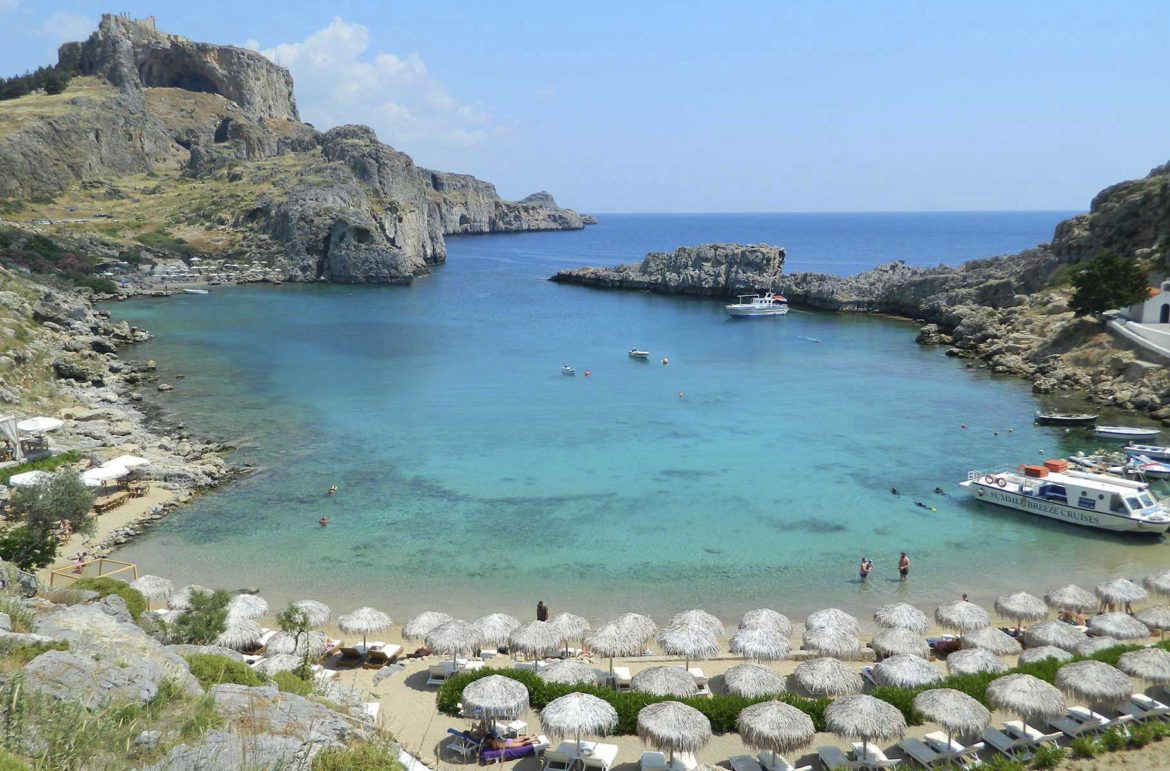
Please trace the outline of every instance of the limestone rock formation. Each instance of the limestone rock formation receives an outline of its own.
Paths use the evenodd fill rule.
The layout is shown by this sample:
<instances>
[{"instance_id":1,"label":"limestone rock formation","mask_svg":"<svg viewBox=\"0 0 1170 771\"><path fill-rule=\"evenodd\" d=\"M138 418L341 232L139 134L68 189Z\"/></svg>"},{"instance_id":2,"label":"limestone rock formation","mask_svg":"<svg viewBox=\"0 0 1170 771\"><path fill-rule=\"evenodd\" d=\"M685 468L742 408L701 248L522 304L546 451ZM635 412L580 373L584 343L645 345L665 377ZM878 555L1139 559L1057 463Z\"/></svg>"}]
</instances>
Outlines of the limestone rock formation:
<instances>
[{"instance_id":1,"label":"limestone rock formation","mask_svg":"<svg viewBox=\"0 0 1170 771\"><path fill-rule=\"evenodd\" d=\"M706 244L695 247L681 247L670 253L649 253L641 263L636 265L620 265L613 268L584 268L560 271L550 279L556 282L608 288L639 290L710 297L732 297L736 295L766 291L772 288L781 275L785 258L785 249L764 244L744 246L736 244Z\"/></svg>"}]
</instances>

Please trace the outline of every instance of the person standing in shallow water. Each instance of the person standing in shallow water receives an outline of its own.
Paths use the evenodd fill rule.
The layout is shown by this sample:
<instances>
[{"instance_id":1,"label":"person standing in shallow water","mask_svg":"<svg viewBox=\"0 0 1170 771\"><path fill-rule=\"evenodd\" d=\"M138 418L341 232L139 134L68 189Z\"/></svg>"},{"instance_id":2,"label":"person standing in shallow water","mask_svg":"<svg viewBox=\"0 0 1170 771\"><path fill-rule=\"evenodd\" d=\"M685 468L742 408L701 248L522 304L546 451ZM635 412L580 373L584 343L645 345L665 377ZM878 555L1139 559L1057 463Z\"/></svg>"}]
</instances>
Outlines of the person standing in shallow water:
<instances>
[{"instance_id":1,"label":"person standing in shallow water","mask_svg":"<svg viewBox=\"0 0 1170 771\"><path fill-rule=\"evenodd\" d=\"M864 556L861 559L859 567L859 576L862 581L866 580L873 567L873 563Z\"/></svg>"},{"instance_id":2,"label":"person standing in shallow water","mask_svg":"<svg viewBox=\"0 0 1170 771\"><path fill-rule=\"evenodd\" d=\"M900 577L900 581L906 581L911 563L911 562L906 553L902 552L899 560L898 567Z\"/></svg>"},{"instance_id":3,"label":"person standing in shallow water","mask_svg":"<svg viewBox=\"0 0 1170 771\"><path fill-rule=\"evenodd\" d=\"M548 608L542 601L538 601L536 612L536 619L539 621L543 621L547 622L548 618Z\"/></svg>"}]
</instances>

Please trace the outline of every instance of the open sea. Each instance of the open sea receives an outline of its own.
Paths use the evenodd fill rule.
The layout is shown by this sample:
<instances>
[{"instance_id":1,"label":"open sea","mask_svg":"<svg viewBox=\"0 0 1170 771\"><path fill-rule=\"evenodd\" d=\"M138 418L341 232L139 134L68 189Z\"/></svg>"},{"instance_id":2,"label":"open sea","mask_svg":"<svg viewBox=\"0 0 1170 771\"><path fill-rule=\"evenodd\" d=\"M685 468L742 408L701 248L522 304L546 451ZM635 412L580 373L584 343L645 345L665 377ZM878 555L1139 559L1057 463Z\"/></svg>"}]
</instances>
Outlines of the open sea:
<instances>
[{"instance_id":1,"label":"open sea","mask_svg":"<svg viewBox=\"0 0 1170 771\"><path fill-rule=\"evenodd\" d=\"M596 620L627 609L661 617L698 606L731 620L748 607L768 606L796 616L829 604L857 611L900 598L925 606L969 592L977 600L1017 587L1040 593L1066 581L1141 574L1170 555L1166 543L1128 540L970 502L957 485L971 469L1034 461L1093 446L1082 433L1031 425L1039 402L1025 380L994 376L915 342L916 326L902 320L796 311L783 318L730 321L719 302L556 285L545 280L561 267L638 261L648 251L719 241L779 243L788 249L787 271L857 272L893 258L927 266L1009 253L1046 241L1067 213L685 215L606 215L586 231L450 238L448 262L409 288L301 285L214 287L210 295L137 300L108 306L115 317L153 330L156 339L123 352L131 360L154 359L173 392L152 398L189 430L239 446L231 461L257 463L260 471L192 504L116 556L177 581L229 588L256 586L273 603L313 596L343 611L369 603L400 620L430 607L471 618L497 610L528 618L537 600ZM898 584L895 567L901 550L914 560L909 582ZM855 567L863 554L877 563L867 585L858 582ZM634 345L651 351L649 364L626 358Z\"/></svg>"}]
</instances>

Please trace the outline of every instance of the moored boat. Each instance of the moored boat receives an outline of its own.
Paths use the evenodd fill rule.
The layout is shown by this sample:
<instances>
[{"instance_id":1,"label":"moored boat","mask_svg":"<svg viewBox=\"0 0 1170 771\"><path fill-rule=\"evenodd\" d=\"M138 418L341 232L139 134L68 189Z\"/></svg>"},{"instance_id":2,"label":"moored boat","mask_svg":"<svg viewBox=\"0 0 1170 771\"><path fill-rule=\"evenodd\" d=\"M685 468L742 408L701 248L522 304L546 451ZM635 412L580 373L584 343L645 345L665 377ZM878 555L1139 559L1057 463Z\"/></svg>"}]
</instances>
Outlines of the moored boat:
<instances>
[{"instance_id":1,"label":"moored boat","mask_svg":"<svg viewBox=\"0 0 1170 771\"><path fill-rule=\"evenodd\" d=\"M1126 440L1151 439L1157 437L1160 432L1158 429L1120 426L1099 426L1094 429L1094 435L1099 438Z\"/></svg>"},{"instance_id":2,"label":"moored boat","mask_svg":"<svg viewBox=\"0 0 1170 771\"><path fill-rule=\"evenodd\" d=\"M567 364L562 366L561 371L563 375L575 375L575 371L574 368Z\"/></svg>"},{"instance_id":3,"label":"moored boat","mask_svg":"<svg viewBox=\"0 0 1170 771\"><path fill-rule=\"evenodd\" d=\"M975 499L1080 526L1116 532L1147 534L1161 534L1170 529L1170 517L1147 483L1083 471L1069 470L1067 460L1051 460L1042 465L1024 465L1013 471L984 472L972 470L961 486L966 487Z\"/></svg>"},{"instance_id":4,"label":"moored boat","mask_svg":"<svg viewBox=\"0 0 1170 771\"><path fill-rule=\"evenodd\" d=\"M1166 462L1170 462L1170 447L1130 443L1124 448L1124 452L1128 455L1133 456L1139 455L1147 457L1155 461Z\"/></svg>"},{"instance_id":5,"label":"moored boat","mask_svg":"<svg viewBox=\"0 0 1170 771\"><path fill-rule=\"evenodd\" d=\"M649 352L633 348L628 351L628 355L630 358L637 359L648 360L649 356Z\"/></svg>"},{"instance_id":6,"label":"moored boat","mask_svg":"<svg viewBox=\"0 0 1170 771\"><path fill-rule=\"evenodd\" d=\"M209 291L205 289L187 288L182 290L185 294L201 295L208 295Z\"/></svg>"},{"instance_id":7,"label":"moored boat","mask_svg":"<svg viewBox=\"0 0 1170 771\"><path fill-rule=\"evenodd\" d=\"M1047 413L1037 410L1034 419L1036 424L1043 425L1068 426L1088 426L1094 424L1098 417L1098 414L1079 413L1081 414L1051 412Z\"/></svg>"},{"instance_id":8,"label":"moored boat","mask_svg":"<svg viewBox=\"0 0 1170 771\"><path fill-rule=\"evenodd\" d=\"M729 315L735 318L781 316L787 314L788 310L787 299L783 296L769 292L764 295L741 295L738 302L724 306Z\"/></svg>"}]
</instances>

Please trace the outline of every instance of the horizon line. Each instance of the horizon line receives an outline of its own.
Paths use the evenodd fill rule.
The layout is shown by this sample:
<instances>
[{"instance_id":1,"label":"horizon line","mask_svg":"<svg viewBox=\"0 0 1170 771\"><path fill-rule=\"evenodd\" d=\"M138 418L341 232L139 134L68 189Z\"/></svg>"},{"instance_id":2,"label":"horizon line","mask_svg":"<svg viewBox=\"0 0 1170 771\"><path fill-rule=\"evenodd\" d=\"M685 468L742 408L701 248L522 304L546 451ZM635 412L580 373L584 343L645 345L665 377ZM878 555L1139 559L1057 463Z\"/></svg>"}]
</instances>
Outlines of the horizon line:
<instances>
[{"instance_id":1,"label":"horizon line","mask_svg":"<svg viewBox=\"0 0 1170 771\"><path fill-rule=\"evenodd\" d=\"M873 214L1023 214L1073 214L1088 213L1088 209L952 209L926 210L805 210L771 211L756 210L738 211L606 211L585 208L564 207L580 213L598 216L629 215L651 216L655 215L674 216L689 216L702 215L707 216L730 215L786 215L790 214L813 215Z\"/></svg>"}]
</instances>

